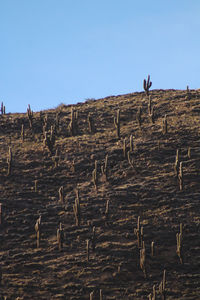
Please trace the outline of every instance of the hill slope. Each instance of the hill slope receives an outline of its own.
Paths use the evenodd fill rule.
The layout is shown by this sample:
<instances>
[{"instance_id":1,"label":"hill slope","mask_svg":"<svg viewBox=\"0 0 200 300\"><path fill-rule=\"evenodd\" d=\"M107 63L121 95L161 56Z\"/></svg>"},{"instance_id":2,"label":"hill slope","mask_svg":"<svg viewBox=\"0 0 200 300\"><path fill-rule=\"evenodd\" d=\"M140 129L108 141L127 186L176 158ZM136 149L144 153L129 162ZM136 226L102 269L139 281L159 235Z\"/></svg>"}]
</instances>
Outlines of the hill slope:
<instances>
[{"instance_id":1,"label":"hill slope","mask_svg":"<svg viewBox=\"0 0 200 300\"><path fill-rule=\"evenodd\" d=\"M199 135L200 113L200 91L152 90L150 94L154 111L153 122L148 110L149 98L143 93L113 96L98 100L91 100L71 106L62 105L56 109L33 114L32 129L26 114L9 114L0 116L0 201L2 205L2 223L0 227L0 252L2 277L0 289L0 294L8 299L69 299L89 299L93 291L93 299L100 299L100 288L103 294L103 299L147 299L155 284L157 299L200 299L200 237L199 233L200 209L200 143ZM74 206L79 191L81 217L79 226L75 223ZM36 243L35 222L41 215L41 233L40 244L37 249ZM57 230L62 222L64 237L63 249L59 250L57 240ZM50 141L50 129L56 125L55 139L51 154L47 145ZM113 119L117 117L117 110L120 109L120 137L118 138ZM70 132L69 128L72 106L79 114L74 113L74 137ZM178 257L176 235L180 233L182 223L181 253ZM178 177L174 168L177 148L179 152L177 168L179 174L182 161L182 178ZM158 291L166 269L166 286L163 295ZM8 169L9 146L12 152L11 173L7 175ZM91 133L87 121L89 112L93 126ZM59 190L63 185L63 200L59 201ZM133 148L131 152L129 139L133 134ZM96 160L96 188L93 181ZM22 124L24 124L24 142L21 135ZM141 126L139 122L139 107L141 107ZM89 261L86 247L89 239ZM105 160L108 154L107 168L105 171ZM166 114L167 130L164 125ZM136 237L139 232L139 245ZM140 226L137 231L138 217ZM139 261L142 253L144 260ZM44 140L46 130L46 146ZM154 254L152 255L152 241Z\"/></svg>"}]
</instances>

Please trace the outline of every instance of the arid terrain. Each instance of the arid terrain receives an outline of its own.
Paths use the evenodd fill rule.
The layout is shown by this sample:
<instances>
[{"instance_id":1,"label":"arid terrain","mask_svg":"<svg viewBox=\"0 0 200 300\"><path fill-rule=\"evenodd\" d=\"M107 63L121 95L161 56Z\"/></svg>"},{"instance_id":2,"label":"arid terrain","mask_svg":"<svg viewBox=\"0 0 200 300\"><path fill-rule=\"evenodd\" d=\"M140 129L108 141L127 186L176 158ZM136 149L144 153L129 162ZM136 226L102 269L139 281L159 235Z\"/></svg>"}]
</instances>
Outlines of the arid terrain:
<instances>
[{"instance_id":1,"label":"arid terrain","mask_svg":"<svg viewBox=\"0 0 200 300\"><path fill-rule=\"evenodd\" d=\"M97 100L91 99L75 105L61 105L54 109L34 113L29 106L30 116L21 113L0 115L0 199L1 205L0 246L1 275L0 299L46 300L51 299L91 300L160 299L200 299L200 90L191 90L150 90L151 107L149 97L143 92L109 97ZM40 236L37 241L35 224L40 217L39 228ZM118 137L116 125L120 125ZM167 277L163 281L163 273Z\"/></svg>"}]
</instances>

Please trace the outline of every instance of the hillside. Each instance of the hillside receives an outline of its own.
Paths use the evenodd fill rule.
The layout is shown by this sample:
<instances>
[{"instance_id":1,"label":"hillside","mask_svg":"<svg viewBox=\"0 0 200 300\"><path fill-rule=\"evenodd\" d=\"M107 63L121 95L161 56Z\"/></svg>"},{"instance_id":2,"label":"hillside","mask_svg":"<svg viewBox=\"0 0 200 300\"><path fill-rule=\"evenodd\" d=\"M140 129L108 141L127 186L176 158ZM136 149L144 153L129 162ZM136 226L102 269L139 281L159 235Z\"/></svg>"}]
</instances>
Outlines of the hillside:
<instances>
[{"instance_id":1,"label":"hillside","mask_svg":"<svg viewBox=\"0 0 200 300\"><path fill-rule=\"evenodd\" d=\"M149 104L149 97L143 92L109 97L69 106L62 105L55 109L33 113L29 107L30 122L26 114L0 114L0 201L2 205L0 232L0 254L2 278L0 288L1 299L22 299L26 300L41 299L88 299L92 300L103 299L153 299L153 285L156 291L156 299L200 299L200 129L200 90L150 90L151 110ZM40 233L37 246L35 223L41 215L41 219L36 226ZM120 138L114 123L120 123ZM57 231L59 227L58 236L61 240L60 250L57 239ZM91 132L88 124L88 114L92 125ZM165 284L161 284L164 272L166 276ZM121 115L117 121L118 109ZM69 123L73 113L73 122ZM178 149L177 165L175 164ZM105 164L107 154L107 168Z\"/></svg>"}]
</instances>

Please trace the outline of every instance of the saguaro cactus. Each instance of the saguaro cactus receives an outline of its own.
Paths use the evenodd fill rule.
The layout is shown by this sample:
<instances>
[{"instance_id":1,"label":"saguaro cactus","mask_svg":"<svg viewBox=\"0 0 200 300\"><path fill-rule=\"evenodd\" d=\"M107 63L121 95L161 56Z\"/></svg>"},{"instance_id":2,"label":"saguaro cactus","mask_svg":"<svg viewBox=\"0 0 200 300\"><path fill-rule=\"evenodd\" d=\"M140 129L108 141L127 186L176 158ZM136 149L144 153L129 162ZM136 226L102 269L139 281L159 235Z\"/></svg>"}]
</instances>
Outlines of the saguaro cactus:
<instances>
[{"instance_id":1,"label":"saguaro cactus","mask_svg":"<svg viewBox=\"0 0 200 300\"><path fill-rule=\"evenodd\" d=\"M24 141L24 124L22 124L21 129L21 137L23 143Z\"/></svg>"},{"instance_id":2,"label":"saguaro cactus","mask_svg":"<svg viewBox=\"0 0 200 300\"><path fill-rule=\"evenodd\" d=\"M152 102L150 94L149 96L148 111L149 116L152 122L153 124L154 122L154 106L152 106Z\"/></svg>"},{"instance_id":3,"label":"saguaro cactus","mask_svg":"<svg viewBox=\"0 0 200 300\"><path fill-rule=\"evenodd\" d=\"M146 82L145 78L143 82L143 87L145 91L147 96L149 95L149 90L152 84L152 82L150 80L150 76L149 74Z\"/></svg>"},{"instance_id":4,"label":"saguaro cactus","mask_svg":"<svg viewBox=\"0 0 200 300\"><path fill-rule=\"evenodd\" d=\"M118 109L117 111L117 115L118 116L114 117L114 124L117 131L117 137L120 138L120 109Z\"/></svg>"},{"instance_id":5,"label":"saguaro cactus","mask_svg":"<svg viewBox=\"0 0 200 300\"><path fill-rule=\"evenodd\" d=\"M143 227L140 226L140 216L138 216L137 224L137 228L134 228L134 232L137 237L138 247L138 248L142 247L143 243Z\"/></svg>"},{"instance_id":6,"label":"saguaro cactus","mask_svg":"<svg viewBox=\"0 0 200 300\"><path fill-rule=\"evenodd\" d=\"M91 115L91 113L89 113L87 119L89 131L90 133L94 133L95 130L94 125L94 121Z\"/></svg>"},{"instance_id":7,"label":"saguaro cactus","mask_svg":"<svg viewBox=\"0 0 200 300\"><path fill-rule=\"evenodd\" d=\"M181 265L183 263L183 259L182 246L183 235L182 234L182 222L180 225L180 233L177 233L176 235L177 245L177 249L176 251L178 256L179 256L180 261Z\"/></svg>"},{"instance_id":8,"label":"saguaro cactus","mask_svg":"<svg viewBox=\"0 0 200 300\"><path fill-rule=\"evenodd\" d=\"M144 274L145 279L146 277L146 270L145 266L146 258L146 254L144 241L143 240L142 249L140 249L140 267Z\"/></svg>"},{"instance_id":9,"label":"saguaro cactus","mask_svg":"<svg viewBox=\"0 0 200 300\"><path fill-rule=\"evenodd\" d=\"M5 107L2 101L1 106L1 113L2 115L5 114Z\"/></svg>"},{"instance_id":10,"label":"saguaro cactus","mask_svg":"<svg viewBox=\"0 0 200 300\"><path fill-rule=\"evenodd\" d=\"M38 188L38 180L35 180L34 183L35 183L34 188L35 194L37 192Z\"/></svg>"},{"instance_id":11,"label":"saguaro cactus","mask_svg":"<svg viewBox=\"0 0 200 300\"><path fill-rule=\"evenodd\" d=\"M8 174L8 176L11 175L12 171L12 165L13 159L11 147L9 147L8 154L7 162L8 166L7 176Z\"/></svg>"},{"instance_id":12,"label":"saguaro cactus","mask_svg":"<svg viewBox=\"0 0 200 300\"><path fill-rule=\"evenodd\" d=\"M95 300L93 299L94 293L94 292L93 290L90 294L90 300Z\"/></svg>"},{"instance_id":13,"label":"saguaro cactus","mask_svg":"<svg viewBox=\"0 0 200 300\"><path fill-rule=\"evenodd\" d=\"M175 162L174 169L176 175L178 178L179 168L179 163L180 165L179 156L179 149L177 149L176 154Z\"/></svg>"},{"instance_id":14,"label":"saguaro cactus","mask_svg":"<svg viewBox=\"0 0 200 300\"><path fill-rule=\"evenodd\" d=\"M94 225L93 228L92 236L91 241L93 253L95 251L96 245L96 229Z\"/></svg>"},{"instance_id":15,"label":"saguaro cactus","mask_svg":"<svg viewBox=\"0 0 200 300\"><path fill-rule=\"evenodd\" d=\"M191 147L189 145L187 155L190 160L191 158Z\"/></svg>"},{"instance_id":16,"label":"saguaro cactus","mask_svg":"<svg viewBox=\"0 0 200 300\"><path fill-rule=\"evenodd\" d=\"M162 121L162 131L164 135L168 133L168 127L167 116L166 113Z\"/></svg>"},{"instance_id":17,"label":"saguaro cactus","mask_svg":"<svg viewBox=\"0 0 200 300\"><path fill-rule=\"evenodd\" d=\"M45 145L47 146L49 151L51 154L51 155L53 154L53 150L55 143L55 135L53 131L51 131L51 133L50 138L47 134L47 132L45 132L44 145Z\"/></svg>"},{"instance_id":18,"label":"saguaro cactus","mask_svg":"<svg viewBox=\"0 0 200 300\"><path fill-rule=\"evenodd\" d=\"M105 161L103 166L101 166L101 171L103 176L105 176L105 180L107 180L108 174L108 167L107 169L108 163L108 153L105 158Z\"/></svg>"},{"instance_id":19,"label":"saguaro cactus","mask_svg":"<svg viewBox=\"0 0 200 300\"><path fill-rule=\"evenodd\" d=\"M110 201L108 200L106 201L105 216L105 225L108 224L109 216L110 218Z\"/></svg>"},{"instance_id":20,"label":"saguaro cactus","mask_svg":"<svg viewBox=\"0 0 200 300\"><path fill-rule=\"evenodd\" d=\"M64 201L64 194L63 187L62 185L59 189L59 202L63 203Z\"/></svg>"},{"instance_id":21,"label":"saguaro cactus","mask_svg":"<svg viewBox=\"0 0 200 300\"><path fill-rule=\"evenodd\" d=\"M30 128L32 128L33 120L33 112L30 107L30 105L29 103L27 110L27 115L29 120L29 124Z\"/></svg>"},{"instance_id":22,"label":"saguaro cactus","mask_svg":"<svg viewBox=\"0 0 200 300\"><path fill-rule=\"evenodd\" d=\"M154 257L155 251L155 245L154 241L152 241L151 246L151 256Z\"/></svg>"},{"instance_id":23,"label":"saguaro cactus","mask_svg":"<svg viewBox=\"0 0 200 300\"><path fill-rule=\"evenodd\" d=\"M76 192L76 196L75 203L73 206L74 214L75 216L76 226L80 226L81 218L81 212L80 201L79 192L77 188Z\"/></svg>"},{"instance_id":24,"label":"saguaro cactus","mask_svg":"<svg viewBox=\"0 0 200 300\"><path fill-rule=\"evenodd\" d=\"M125 159L127 156L127 151L126 142L126 138L124 138L123 143L123 153Z\"/></svg>"},{"instance_id":25,"label":"saguaro cactus","mask_svg":"<svg viewBox=\"0 0 200 300\"><path fill-rule=\"evenodd\" d=\"M134 167L134 160L135 159L131 158L131 153L129 150L127 153L127 158L129 163L132 168Z\"/></svg>"},{"instance_id":26,"label":"saguaro cactus","mask_svg":"<svg viewBox=\"0 0 200 300\"><path fill-rule=\"evenodd\" d=\"M191 99L191 95L190 90L188 85L187 84L186 93L186 98L185 96L186 100L190 100Z\"/></svg>"},{"instance_id":27,"label":"saguaro cactus","mask_svg":"<svg viewBox=\"0 0 200 300\"><path fill-rule=\"evenodd\" d=\"M57 237L58 249L61 251L63 247L64 238L64 234L62 226L62 223L60 223L60 225L58 229L57 230Z\"/></svg>"},{"instance_id":28,"label":"saguaro cactus","mask_svg":"<svg viewBox=\"0 0 200 300\"><path fill-rule=\"evenodd\" d=\"M90 248L89 249L90 244L90 240L88 238L86 241L86 245L87 259L88 263L89 262Z\"/></svg>"},{"instance_id":29,"label":"saguaro cactus","mask_svg":"<svg viewBox=\"0 0 200 300\"><path fill-rule=\"evenodd\" d=\"M41 215L37 220L35 226L36 235L37 243L37 248L41 247L40 246L41 231Z\"/></svg>"},{"instance_id":30,"label":"saguaro cactus","mask_svg":"<svg viewBox=\"0 0 200 300\"><path fill-rule=\"evenodd\" d=\"M153 289L153 295L151 294L148 296L149 300L156 300L156 288L154 284Z\"/></svg>"},{"instance_id":31,"label":"saguaro cactus","mask_svg":"<svg viewBox=\"0 0 200 300\"><path fill-rule=\"evenodd\" d=\"M71 118L68 128L71 135L74 136L77 134L78 128L78 112L76 111L72 108L71 111Z\"/></svg>"},{"instance_id":32,"label":"saguaro cactus","mask_svg":"<svg viewBox=\"0 0 200 300\"><path fill-rule=\"evenodd\" d=\"M181 192L183 189L183 171L182 162L180 162L179 173L178 177L179 181L179 188Z\"/></svg>"},{"instance_id":33,"label":"saguaro cactus","mask_svg":"<svg viewBox=\"0 0 200 300\"><path fill-rule=\"evenodd\" d=\"M166 289L165 291L166 283L166 270L164 270L163 274L163 278L161 282L160 283L159 287L159 291L161 295L161 299L164 300L166 299Z\"/></svg>"}]
</instances>

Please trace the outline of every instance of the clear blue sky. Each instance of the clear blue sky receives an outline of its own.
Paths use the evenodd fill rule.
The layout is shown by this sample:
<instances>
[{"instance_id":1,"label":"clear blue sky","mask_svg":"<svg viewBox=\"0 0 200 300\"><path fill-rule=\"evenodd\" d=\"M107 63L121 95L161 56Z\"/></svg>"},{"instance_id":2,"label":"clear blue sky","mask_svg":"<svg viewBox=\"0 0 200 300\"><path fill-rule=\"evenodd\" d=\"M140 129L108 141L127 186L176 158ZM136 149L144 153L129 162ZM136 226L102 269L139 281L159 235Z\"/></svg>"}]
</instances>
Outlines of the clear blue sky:
<instances>
[{"instance_id":1,"label":"clear blue sky","mask_svg":"<svg viewBox=\"0 0 200 300\"><path fill-rule=\"evenodd\" d=\"M0 0L0 101L4 101L7 112L25 112L29 103L34 111L55 107L61 103L70 104L83 101L87 98L99 98L107 96L128 93L142 90L143 80L150 73L152 82L152 89L160 88L165 89L171 88L180 89L185 89L188 84L190 88L200 88L200 0L152 0L44 0Z\"/></svg>"}]
</instances>

